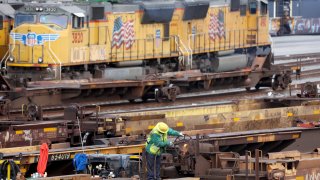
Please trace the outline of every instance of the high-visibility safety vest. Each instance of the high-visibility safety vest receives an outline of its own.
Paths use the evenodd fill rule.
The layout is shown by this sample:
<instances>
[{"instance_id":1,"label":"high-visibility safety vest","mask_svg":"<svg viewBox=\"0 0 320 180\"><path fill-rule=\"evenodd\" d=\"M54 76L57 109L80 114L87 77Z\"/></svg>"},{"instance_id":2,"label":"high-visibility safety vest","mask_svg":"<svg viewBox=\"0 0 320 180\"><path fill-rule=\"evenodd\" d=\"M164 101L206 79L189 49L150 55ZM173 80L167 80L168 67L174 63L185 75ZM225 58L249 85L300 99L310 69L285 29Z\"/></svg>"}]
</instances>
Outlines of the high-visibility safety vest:
<instances>
[{"instance_id":1,"label":"high-visibility safety vest","mask_svg":"<svg viewBox=\"0 0 320 180\"><path fill-rule=\"evenodd\" d=\"M155 134L161 137L160 138L160 139L155 141L159 141L159 140L163 142L164 143L168 143L167 138L167 133L165 133L163 134L156 130L156 128L154 128L149 134L147 139L146 146L146 150L147 152L152 154L155 155L161 155L162 152L163 154L164 148L165 147L161 147L157 146L157 142L153 142L154 140L152 142L152 138L151 140L153 134Z\"/></svg>"}]
</instances>

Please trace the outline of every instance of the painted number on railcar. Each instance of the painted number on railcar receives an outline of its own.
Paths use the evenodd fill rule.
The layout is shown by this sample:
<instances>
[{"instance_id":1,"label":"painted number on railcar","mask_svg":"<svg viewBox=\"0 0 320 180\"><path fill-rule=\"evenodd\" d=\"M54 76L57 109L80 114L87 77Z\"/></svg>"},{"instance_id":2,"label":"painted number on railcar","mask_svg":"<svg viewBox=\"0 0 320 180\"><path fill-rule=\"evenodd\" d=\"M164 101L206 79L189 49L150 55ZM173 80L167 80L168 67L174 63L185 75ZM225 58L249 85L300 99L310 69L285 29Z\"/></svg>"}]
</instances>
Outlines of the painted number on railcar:
<instances>
[{"instance_id":1,"label":"painted number on railcar","mask_svg":"<svg viewBox=\"0 0 320 180\"><path fill-rule=\"evenodd\" d=\"M73 38L72 43L82 43L83 41L83 33L81 32L72 32L72 36Z\"/></svg>"},{"instance_id":2,"label":"painted number on railcar","mask_svg":"<svg viewBox=\"0 0 320 180\"><path fill-rule=\"evenodd\" d=\"M71 158L71 154L69 153L57 153L59 154L54 154L50 155L50 161L56 161L67 160Z\"/></svg>"}]
</instances>

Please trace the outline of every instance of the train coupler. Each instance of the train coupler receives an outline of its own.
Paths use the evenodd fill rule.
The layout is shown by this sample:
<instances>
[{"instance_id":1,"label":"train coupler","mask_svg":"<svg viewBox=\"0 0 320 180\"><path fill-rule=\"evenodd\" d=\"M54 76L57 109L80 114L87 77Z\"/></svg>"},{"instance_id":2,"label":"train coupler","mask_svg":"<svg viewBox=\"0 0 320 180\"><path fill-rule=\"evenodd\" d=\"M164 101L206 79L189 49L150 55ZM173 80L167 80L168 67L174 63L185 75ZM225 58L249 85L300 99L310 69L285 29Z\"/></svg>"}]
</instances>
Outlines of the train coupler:
<instances>
[{"instance_id":1,"label":"train coupler","mask_svg":"<svg viewBox=\"0 0 320 180\"><path fill-rule=\"evenodd\" d=\"M159 102L162 102L164 100L175 101L178 94L179 96L180 92L180 88L177 86L173 84L169 84L171 85L160 88L156 88L154 94L155 92L155 100Z\"/></svg>"}]
</instances>

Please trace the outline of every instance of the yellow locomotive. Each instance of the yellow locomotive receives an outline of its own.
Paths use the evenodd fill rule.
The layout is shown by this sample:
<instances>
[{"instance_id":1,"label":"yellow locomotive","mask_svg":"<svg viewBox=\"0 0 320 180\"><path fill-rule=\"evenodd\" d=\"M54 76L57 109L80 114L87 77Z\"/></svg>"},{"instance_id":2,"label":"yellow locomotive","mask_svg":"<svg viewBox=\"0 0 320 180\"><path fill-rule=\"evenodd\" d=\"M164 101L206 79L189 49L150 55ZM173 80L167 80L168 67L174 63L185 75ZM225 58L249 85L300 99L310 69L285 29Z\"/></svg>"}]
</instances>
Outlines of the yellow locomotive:
<instances>
[{"instance_id":1,"label":"yellow locomotive","mask_svg":"<svg viewBox=\"0 0 320 180\"><path fill-rule=\"evenodd\" d=\"M5 58L8 57L9 51L8 53L9 35L11 30L13 26L14 21L13 17L14 19L15 8L18 8L22 6L24 4L21 2L17 1L13 3L6 2L2 2L1 0L0 7L0 58L2 62L5 61Z\"/></svg>"},{"instance_id":2,"label":"yellow locomotive","mask_svg":"<svg viewBox=\"0 0 320 180\"><path fill-rule=\"evenodd\" d=\"M185 0L183 1L139 1L111 3L107 2L95 3L77 3L67 2L45 3L29 3L17 10L15 14L15 26L10 34L9 55L6 65L8 75L12 78L20 78L30 80L84 78L135 79L153 73L171 72L192 69L199 69L203 72L217 72L239 70L250 67L259 47L263 49L270 46L268 28L267 0L197 0L193 1ZM226 59L226 54L230 55Z\"/></svg>"}]
</instances>

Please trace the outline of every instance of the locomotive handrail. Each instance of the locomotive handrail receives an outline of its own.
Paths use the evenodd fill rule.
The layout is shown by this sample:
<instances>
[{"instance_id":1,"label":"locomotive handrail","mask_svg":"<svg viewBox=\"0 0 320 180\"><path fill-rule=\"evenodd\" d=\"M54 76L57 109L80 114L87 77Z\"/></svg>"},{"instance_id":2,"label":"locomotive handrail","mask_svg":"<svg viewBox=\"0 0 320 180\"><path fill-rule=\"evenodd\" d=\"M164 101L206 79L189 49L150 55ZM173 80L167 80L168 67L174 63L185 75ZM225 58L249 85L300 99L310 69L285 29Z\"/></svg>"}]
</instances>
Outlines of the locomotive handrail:
<instances>
[{"instance_id":1,"label":"locomotive handrail","mask_svg":"<svg viewBox=\"0 0 320 180\"><path fill-rule=\"evenodd\" d=\"M184 57L186 52L187 54L188 59L187 62L188 60L187 64L191 66L189 67L192 68L192 62L190 62L191 58L190 60L190 56L192 56L192 52L190 52L191 50L187 48L180 38L178 37L180 36L175 36L175 40L176 44L177 45L179 50L182 52L183 56L183 61L185 61L185 58ZM182 45L182 49L181 47ZM184 63L185 65L185 62Z\"/></svg>"},{"instance_id":2,"label":"locomotive handrail","mask_svg":"<svg viewBox=\"0 0 320 180\"><path fill-rule=\"evenodd\" d=\"M48 49L46 48L45 48L48 53L49 56L52 62L54 62L54 64L58 64L57 63L52 56L52 55Z\"/></svg>"},{"instance_id":3,"label":"locomotive handrail","mask_svg":"<svg viewBox=\"0 0 320 180\"><path fill-rule=\"evenodd\" d=\"M184 53L182 49L181 50L180 45L177 39L177 38L176 36L174 40L177 47L182 54L183 54L182 59L183 65L185 65L185 63L184 60L185 62L184 57Z\"/></svg>"},{"instance_id":4,"label":"locomotive handrail","mask_svg":"<svg viewBox=\"0 0 320 180\"><path fill-rule=\"evenodd\" d=\"M55 58L58 60L59 64L59 78L61 81L61 73L62 69L61 68L62 64L60 60L52 50L51 47L51 43L50 42L52 41L49 41L49 52L52 53L52 54L54 57ZM50 33L49 35L49 39L52 39L50 37ZM56 70L55 72L55 77L56 75Z\"/></svg>"},{"instance_id":5,"label":"locomotive handrail","mask_svg":"<svg viewBox=\"0 0 320 180\"><path fill-rule=\"evenodd\" d=\"M6 68L6 63L9 57L8 53L9 55L9 50L7 50L4 56L1 60L0 65L0 69L2 69L2 64L5 59L5 63L4 67Z\"/></svg>"}]
</instances>

